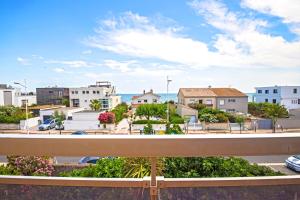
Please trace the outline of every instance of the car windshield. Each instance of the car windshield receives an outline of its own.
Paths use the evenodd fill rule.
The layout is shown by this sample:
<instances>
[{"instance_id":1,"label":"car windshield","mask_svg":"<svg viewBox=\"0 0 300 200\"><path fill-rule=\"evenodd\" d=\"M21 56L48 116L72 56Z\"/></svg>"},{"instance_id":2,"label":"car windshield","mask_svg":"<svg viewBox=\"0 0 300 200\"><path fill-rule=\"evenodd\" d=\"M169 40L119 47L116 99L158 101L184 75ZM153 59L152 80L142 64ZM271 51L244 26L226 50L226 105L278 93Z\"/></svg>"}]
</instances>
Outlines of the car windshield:
<instances>
[{"instance_id":1,"label":"car windshield","mask_svg":"<svg viewBox=\"0 0 300 200\"><path fill-rule=\"evenodd\" d=\"M300 160L300 155L294 155L296 156L292 156Z\"/></svg>"},{"instance_id":2,"label":"car windshield","mask_svg":"<svg viewBox=\"0 0 300 200\"><path fill-rule=\"evenodd\" d=\"M45 120L43 124L49 124L52 120L53 119L49 119Z\"/></svg>"}]
</instances>

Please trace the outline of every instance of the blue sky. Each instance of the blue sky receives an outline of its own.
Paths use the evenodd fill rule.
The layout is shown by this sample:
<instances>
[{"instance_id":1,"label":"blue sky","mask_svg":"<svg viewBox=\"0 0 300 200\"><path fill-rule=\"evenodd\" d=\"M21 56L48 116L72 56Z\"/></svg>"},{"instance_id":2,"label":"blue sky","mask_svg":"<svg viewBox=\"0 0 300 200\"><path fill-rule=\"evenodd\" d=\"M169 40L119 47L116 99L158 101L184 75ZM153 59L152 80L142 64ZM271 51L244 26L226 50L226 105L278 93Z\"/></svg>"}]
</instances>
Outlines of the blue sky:
<instances>
[{"instance_id":1,"label":"blue sky","mask_svg":"<svg viewBox=\"0 0 300 200\"><path fill-rule=\"evenodd\" d=\"M216 0L173 1L169 0L162 1L154 0L143 1L139 0L130 1L70 0L29 0L25 1L9 0L0 0L0 82L9 84L26 79L31 90L40 87L57 85L70 87L85 86L93 83L98 80L110 80L117 86L117 93L134 93L151 88L158 92L164 92L166 88L166 76L169 75L173 81L170 86L172 92L177 92L179 87L235 87L245 92L252 92L255 86L280 85L300 85L300 0L267 0L263 1L257 0L228 1Z\"/></svg>"}]
</instances>

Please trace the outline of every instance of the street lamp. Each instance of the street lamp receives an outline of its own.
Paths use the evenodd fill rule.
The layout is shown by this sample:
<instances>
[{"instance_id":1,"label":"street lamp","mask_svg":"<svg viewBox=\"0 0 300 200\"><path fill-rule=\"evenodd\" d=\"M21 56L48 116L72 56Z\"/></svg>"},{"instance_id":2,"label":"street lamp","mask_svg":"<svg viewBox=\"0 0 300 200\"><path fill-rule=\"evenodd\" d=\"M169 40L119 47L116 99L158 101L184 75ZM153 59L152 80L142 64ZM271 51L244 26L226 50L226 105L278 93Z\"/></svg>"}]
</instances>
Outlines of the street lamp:
<instances>
[{"instance_id":1,"label":"street lamp","mask_svg":"<svg viewBox=\"0 0 300 200\"><path fill-rule=\"evenodd\" d=\"M29 134L28 123L28 104L27 91L27 87L26 78L24 81L24 84L22 84L18 82L14 82L14 84L19 85L23 87L24 87L25 91L25 104L26 114L25 129L27 130L27 134Z\"/></svg>"},{"instance_id":2,"label":"street lamp","mask_svg":"<svg viewBox=\"0 0 300 200\"><path fill-rule=\"evenodd\" d=\"M169 123L169 84L172 80L168 78L170 77L167 76L167 123Z\"/></svg>"}]
</instances>

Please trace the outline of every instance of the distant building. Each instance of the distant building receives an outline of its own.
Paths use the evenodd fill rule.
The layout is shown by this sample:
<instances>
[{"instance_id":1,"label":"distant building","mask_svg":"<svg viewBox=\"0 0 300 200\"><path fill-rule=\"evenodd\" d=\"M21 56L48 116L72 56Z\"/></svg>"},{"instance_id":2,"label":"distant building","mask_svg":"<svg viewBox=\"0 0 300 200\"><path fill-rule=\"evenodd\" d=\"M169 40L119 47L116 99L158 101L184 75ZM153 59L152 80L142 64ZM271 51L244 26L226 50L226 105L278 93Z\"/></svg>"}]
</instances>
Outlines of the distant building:
<instances>
[{"instance_id":1,"label":"distant building","mask_svg":"<svg viewBox=\"0 0 300 200\"><path fill-rule=\"evenodd\" d=\"M64 99L69 100L69 88L57 87L48 87L44 88L36 88L37 102L38 105L63 105L63 103Z\"/></svg>"},{"instance_id":2,"label":"distant building","mask_svg":"<svg viewBox=\"0 0 300 200\"><path fill-rule=\"evenodd\" d=\"M160 103L160 96L156 94L154 94L152 88L149 92L145 92L145 90L144 89L143 94L137 96L133 96L132 99L132 100L131 104L133 108L135 108L142 104L153 104Z\"/></svg>"},{"instance_id":3,"label":"distant building","mask_svg":"<svg viewBox=\"0 0 300 200\"><path fill-rule=\"evenodd\" d=\"M212 88L180 88L178 94L178 104L188 106L189 104L196 103L202 104L212 108L218 109L227 112L235 112L248 113L248 96L236 89L232 88Z\"/></svg>"},{"instance_id":4,"label":"distant building","mask_svg":"<svg viewBox=\"0 0 300 200\"><path fill-rule=\"evenodd\" d=\"M101 81L103 82L96 82L96 84L95 85L91 85L87 87L70 88L69 94L70 98L70 106L73 107L81 107L87 110L91 110L90 105L91 101L96 99L100 101L102 107L100 108L103 110L110 110L114 108L116 106L121 103L121 96L116 95L116 87L112 86L110 82L106 81Z\"/></svg>"},{"instance_id":5,"label":"distant building","mask_svg":"<svg viewBox=\"0 0 300 200\"><path fill-rule=\"evenodd\" d=\"M269 87L257 87L255 88L256 92L254 96L254 102L260 103L262 102L277 103L281 105L283 105L288 109L299 109L300 107L300 86L271 86Z\"/></svg>"},{"instance_id":6,"label":"distant building","mask_svg":"<svg viewBox=\"0 0 300 200\"><path fill-rule=\"evenodd\" d=\"M35 94L31 92L27 94L21 92L20 88L14 88L5 84L0 84L0 106L10 106L10 105L18 107L25 107L26 103L26 99L27 101L29 106L33 104L36 104L36 96Z\"/></svg>"}]
</instances>

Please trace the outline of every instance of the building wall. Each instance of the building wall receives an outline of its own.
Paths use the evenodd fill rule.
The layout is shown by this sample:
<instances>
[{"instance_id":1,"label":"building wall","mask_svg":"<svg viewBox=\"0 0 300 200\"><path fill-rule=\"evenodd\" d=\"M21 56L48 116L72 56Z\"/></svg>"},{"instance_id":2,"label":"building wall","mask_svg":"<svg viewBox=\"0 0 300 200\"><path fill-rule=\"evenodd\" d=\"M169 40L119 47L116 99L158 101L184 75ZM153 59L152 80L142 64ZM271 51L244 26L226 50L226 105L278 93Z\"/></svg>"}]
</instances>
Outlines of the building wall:
<instances>
[{"instance_id":1,"label":"building wall","mask_svg":"<svg viewBox=\"0 0 300 200\"><path fill-rule=\"evenodd\" d=\"M157 96L150 93L151 94L146 94L138 98L136 98L132 100L132 104L145 104L160 103L160 97Z\"/></svg>"},{"instance_id":2,"label":"building wall","mask_svg":"<svg viewBox=\"0 0 300 200\"><path fill-rule=\"evenodd\" d=\"M198 117L198 111L187 106L180 104L178 104L176 110L177 114L178 114L183 117L186 116L190 117L193 116L197 119Z\"/></svg>"},{"instance_id":3,"label":"building wall","mask_svg":"<svg viewBox=\"0 0 300 200\"><path fill-rule=\"evenodd\" d=\"M27 96L23 95L21 96L17 96L15 99L15 105L19 107L25 106L26 100L27 98L28 102L28 106L32 106L30 105L38 103L37 102L37 100L36 95L29 95Z\"/></svg>"},{"instance_id":4,"label":"building wall","mask_svg":"<svg viewBox=\"0 0 300 200\"><path fill-rule=\"evenodd\" d=\"M69 89L67 88L37 88L36 90L37 100L37 104L40 105L62 105L63 101L63 99L68 99L69 101Z\"/></svg>"},{"instance_id":5,"label":"building wall","mask_svg":"<svg viewBox=\"0 0 300 200\"><path fill-rule=\"evenodd\" d=\"M114 89L111 87L82 87L80 88L70 88L69 94L70 96L70 106L73 107L81 107L87 110L90 110L90 104L91 100L96 100L94 99L100 100L102 107L102 109L107 110L113 109L115 106L121 103L121 96L116 96L114 93ZM75 100L79 102L79 105L74 104Z\"/></svg>"},{"instance_id":6,"label":"building wall","mask_svg":"<svg viewBox=\"0 0 300 200\"><path fill-rule=\"evenodd\" d=\"M258 87L256 88L256 92L254 96L254 101L258 103L266 102L266 99L268 99L268 102L273 103L273 100L276 100L276 103L283 105L288 109L295 109L300 108L300 86L276 86L272 87ZM275 95L273 91L275 89L279 90L278 91L277 95L276 93ZM297 93L293 93L293 89L297 89ZM267 90L269 90L269 94L264 93ZM258 93L259 90L263 91L261 92L263 93Z\"/></svg>"},{"instance_id":7,"label":"building wall","mask_svg":"<svg viewBox=\"0 0 300 200\"><path fill-rule=\"evenodd\" d=\"M216 97L217 101L216 106L217 108L226 112L238 112L247 113L248 111L248 97ZM222 105L220 104L224 102L224 104Z\"/></svg>"},{"instance_id":8,"label":"building wall","mask_svg":"<svg viewBox=\"0 0 300 200\"><path fill-rule=\"evenodd\" d=\"M216 98L214 97L184 97L180 92L178 95L178 103L181 104L188 106L189 104L194 103L199 103L202 99L202 104L206 104L210 103L207 101L211 101L212 102L211 106L212 108L216 108Z\"/></svg>"}]
</instances>

